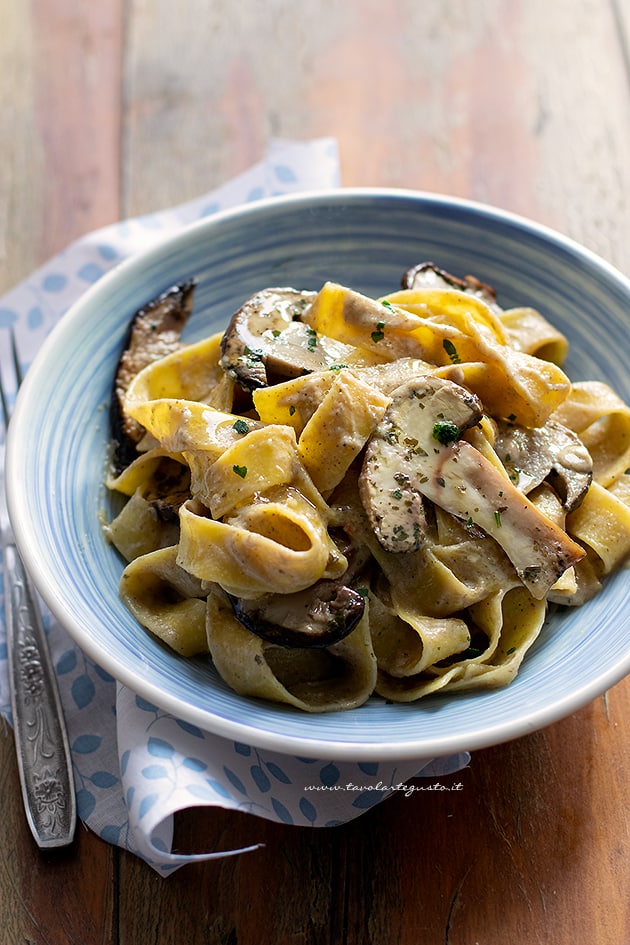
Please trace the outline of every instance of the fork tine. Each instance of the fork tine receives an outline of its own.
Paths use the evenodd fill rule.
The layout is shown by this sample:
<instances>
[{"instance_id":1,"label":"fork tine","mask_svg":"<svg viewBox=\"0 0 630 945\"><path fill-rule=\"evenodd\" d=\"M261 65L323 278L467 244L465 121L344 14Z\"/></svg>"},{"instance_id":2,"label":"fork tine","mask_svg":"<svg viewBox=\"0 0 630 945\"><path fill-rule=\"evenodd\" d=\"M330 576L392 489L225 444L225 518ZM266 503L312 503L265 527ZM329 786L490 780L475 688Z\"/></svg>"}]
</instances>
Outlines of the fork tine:
<instances>
[{"instance_id":1,"label":"fork tine","mask_svg":"<svg viewBox=\"0 0 630 945\"><path fill-rule=\"evenodd\" d=\"M3 469L0 465L0 543L2 550L10 699L20 781L28 824L39 847L45 849L67 846L73 839L76 827L76 807L71 754L54 669L48 649L36 590L23 563L13 534L5 505ZM22 378L15 336L11 329L11 345L16 385L19 389ZM5 373L4 386L0 375L0 398L7 428L10 415ZM42 785L52 784L51 789L42 800ZM33 679L36 683L37 693L33 694Z\"/></svg>"},{"instance_id":2,"label":"fork tine","mask_svg":"<svg viewBox=\"0 0 630 945\"><path fill-rule=\"evenodd\" d=\"M15 334L12 326L10 332L12 352L14 371L15 371L16 383L18 390L21 385L23 378L21 367L18 354Z\"/></svg>"},{"instance_id":3,"label":"fork tine","mask_svg":"<svg viewBox=\"0 0 630 945\"><path fill-rule=\"evenodd\" d=\"M11 348L13 364L16 381L16 387L18 390L22 382L23 377L19 360L15 335L12 327L10 333ZM5 429L9 426L10 413L8 399L5 389L2 373L0 371L0 398Z\"/></svg>"},{"instance_id":4,"label":"fork tine","mask_svg":"<svg viewBox=\"0 0 630 945\"><path fill-rule=\"evenodd\" d=\"M2 407L2 411L4 422L5 431L8 426L9 420L9 412L7 399L5 394L3 381L2 376L2 372L0 372L0 399Z\"/></svg>"}]
</instances>

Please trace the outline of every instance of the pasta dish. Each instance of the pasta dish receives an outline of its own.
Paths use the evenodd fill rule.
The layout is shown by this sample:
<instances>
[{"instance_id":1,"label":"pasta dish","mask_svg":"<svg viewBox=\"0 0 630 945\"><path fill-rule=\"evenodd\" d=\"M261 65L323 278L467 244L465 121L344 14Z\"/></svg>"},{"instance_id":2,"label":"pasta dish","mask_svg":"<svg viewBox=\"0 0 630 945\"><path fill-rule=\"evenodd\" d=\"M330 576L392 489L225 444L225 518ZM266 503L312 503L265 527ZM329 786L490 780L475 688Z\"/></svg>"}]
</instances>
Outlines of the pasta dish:
<instances>
[{"instance_id":1,"label":"pasta dish","mask_svg":"<svg viewBox=\"0 0 630 945\"><path fill-rule=\"evenodd\" d=\"M396 702L413 702L427 695L508 685L540 632L550 607L579 606L599 592L607 575L622 565L630 550L630 408L601 381L570 381L563 369L568 340L534 308L501 308L493 289L471 276L459 279L427 262L404 272L401 286L378 300L331 281L314 291L272 286L245 300L224 331L185 345L180 337L193 303L194 281L176 285L135 314L116 373L111 412L113 455L107 486L125 500L105 532L125 561L119 592L127 608L146 629L183 657L209 656L223 682L242 695L286 703L308 712L351 709L375 695Z\"/></svg>"}]
</instances>

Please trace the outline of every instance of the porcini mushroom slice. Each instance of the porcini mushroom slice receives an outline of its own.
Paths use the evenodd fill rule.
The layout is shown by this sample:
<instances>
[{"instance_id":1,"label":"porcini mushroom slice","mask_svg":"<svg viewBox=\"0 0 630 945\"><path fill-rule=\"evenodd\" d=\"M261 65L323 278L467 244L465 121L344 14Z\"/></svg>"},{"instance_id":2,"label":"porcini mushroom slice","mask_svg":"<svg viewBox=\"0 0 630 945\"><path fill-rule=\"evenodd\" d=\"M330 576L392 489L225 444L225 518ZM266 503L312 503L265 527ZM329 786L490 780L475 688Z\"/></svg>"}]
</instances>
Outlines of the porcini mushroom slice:
<instances>
[{"instance_id":1,"label":"porcini mushroom slice","mask_svg":"<svg viewBox=\"0 0 630 945\"><path fill-rule=\"evenodd\" d=\"M311 327L300 321L301 316L311 303L317 293L289 288L268 288L257 293L246 301L232 318L223 336L221 344L221 366L246 390L252 391L267 385L270 374L285 378L297 377L303 374L324 369L334 363L343 361L349 349L337 341L320 337Z\"/></svg>"},{"instance_id":2,"label":"porcini mushroom slice","mask_svg":"<svg viewBox=\"0 0 630 945\"><path fill-rule=\"evenodd\" d=\"M426 526L423 501L423 488L436 462L435 455L441 444L458 438L464 430L478 423L482 416L482 407L477 397L458 385L427 375L421 375L411 379L391 392L393 401L368 443L359 483L361 499L373 530L384 548L392 552L417 551L423 543Z\"/></svg>"},{"instance_id":3,"label":"porcini mushroom slice","mask_svg":"<svg viewBox=\"0 0 630 945\"><path fill-rule=\"evenodd\" d=\"M144 368L155 361L173 352L179 347L181 335L192 310L195 280L189 280L172 286L136 311L129 325L115 374L110 409L110 430L113 448L112 462L117 475L130 464L137 455L136 447L145 432L141 425L126 415L123 409L125 395L133 378Z\"/></svg>"},{"instance_id":4,"label":"porcini mushroom slice","mask_svg":"<svg viewBox=\"0 0 630 945\"><path fill-rule=\"evenodd\" d=\"M487 305L496 312L501 312L496 299L496 293L493 287L482 282L474 276L468 275L461 278L455 276L431 262L423 262L405 271L401 279L401 288L406 289L431 288L452 288L472 294L483 301Z\"/></svg>"},{"instance_id":5,"label":"porcini mushroom slice","mask_svg":"<svg viewBox=\"0 0 630 945\"><path fill-rule=\"evenodd\" d=\"M589 451L575 433L556 421L548 421L543 427L528 428L503 422L499 423L494 449L506 468L514 485L522 492L527 493L545 480L554 488L567 512L573 511L580 505L592 481L593 465Z\"/></svg>"},{"instance_id":6,"label":"porcini mushroom slice","mask_svg":"<svg viewBox=\"0 0 630 945\"><path fill-rule=\"evenodd\" d=\"M503 473L459 434L479 420L480 404L468 391L453 382L430 375L425 375L408 382L392 393L392 403L368 444L360 480L361 499L381 544L389 551L408 550L421 544L422 520L417 521L417 535L412 535L412 543L400 540L400 526L407 532L414 523L400 516L400 503L405 504L419 494L465 522L470 527L480 528L495 540L504 551L534 598L542 599L561 574L584 556L584 550L518 491Z\"/></svg>"},{"instance_id":7,"label":"porcini mushroom slice","mask_svg":"<svg viewBox=\"0 0 630 945\"><path fill-rule=\"evenodd\" d=\"M338 642L351 632L363 616L365 604L363 596L353 589L337 581L322 580L303 591L288 595L274 594L258 599L249 600L230 596L235 616L249 630L266 641L288 647L326 647Z\"/></svg>"}]
</instances>

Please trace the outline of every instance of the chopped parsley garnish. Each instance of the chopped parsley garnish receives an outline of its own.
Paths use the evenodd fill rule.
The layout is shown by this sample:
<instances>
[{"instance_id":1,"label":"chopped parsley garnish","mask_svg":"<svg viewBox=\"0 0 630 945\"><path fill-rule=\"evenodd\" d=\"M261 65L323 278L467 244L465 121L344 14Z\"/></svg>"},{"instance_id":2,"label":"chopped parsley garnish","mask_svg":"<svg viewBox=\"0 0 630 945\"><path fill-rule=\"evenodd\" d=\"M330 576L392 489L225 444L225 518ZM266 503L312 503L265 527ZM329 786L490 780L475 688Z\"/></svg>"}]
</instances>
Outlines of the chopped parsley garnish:
<instances>
[{"instance_id":1,"label":"chopped parsley garnish","mask_svg":"<svg viewBox=\"0 0 630 945\"><path fill-rule=\"evenodd\" d=\"M245 346L244 353L251 362L262 361L263 357L263 349L253 349L248 346Z\"/></svg>"},{"instance_id":2,"label":"chopped parsley garnish","mask_svg":"<svg viewBox=\"0 0 630 945\"><path fill-rule=\"evenodd\" d=\"M239 418L233 423L233 428L237 433L241 434L245 434L249 431L249 427L248 423L244 420Z\"/></svg>"},{"instance_id":3,"label":"chopped parsley garnish","mask_svg":"<svg viewBox=\"0 0 630 945\"><path fill-rule=\"evenodd\" d=\"M432 437L445 446L458 439L460 434L459 427L454 422L446 420L439 420L434 423Z\"/></svg>"},{"instance_id":4,"label":"chopped parsley garnish","mask_svg":"<svg viewBox=\"0 0 630 945\"><path fill-rule=\"evenodd\" d=\"M295 414L296 410L296 409L295 405L290 405L289 408L289 415L292 416Z\"/></svg>"},{"instance_id":5,"label":"chopped parsley garnish","mask_svg":"<svg viewBox=\"0 0 630 945\"><path fill-rule=\"evenodd\" d=\"M484 651L478 647L470 646L462 655L462 659L475 659L482 655Z\"/></svg>"},{"instance_id":6,"label":"chopped parsley garnish","mask_svg":"<svg viewBox=\"0 0 630 945\"><path fill-rule=\"evenodd\" d=\"M501 516L501 512L497 509L494 513L494 519L497 526L498 527L502 527Z\"/></svg>"},{"instance_id":7,"label":"chopped parsley garnish","mask_svg":"<svg viewBox=\"0 0 630 945\"><path fill-rule=\"evenodd\" d=\"M398 500L402 499L403 494L401 490L399 489L394 489L396 490L392 490L391 495L392 498Z\"/></svg>"},{"instance_id":8,"label":"chopped parsley garnish","mask_svg":"<svg viewBox=\"0 0 630 945\"><path fill-rule=\"evenodd\" d=\"M371 333L371 339L376 343L380 342L385 336L384 332L385 322L383 321L379 321L376 326L376 330Z\"/></svg>"},{"instance_id":9,"label":"chopped parsley garnish","mask_svg":"<svg viewBox=\"0 0 630 945\"><path fill-rule=\"evenodd\" d=\"M458 364L462 362L458 354L456 347L450 339L443 339L443 347L446 352L453 363Z\"/></svg>"},{"instance_id":10,"label":"chopped parsley garnish","mask_svg":"<svg viewBox=\"0 0 630 945\"><path fill-rule=\"evenodd\" d=\"M246 466L240 466L236 464L232 466L234 473L243 479L246 477L248 471Z\"/></svg>"}]
</instances>

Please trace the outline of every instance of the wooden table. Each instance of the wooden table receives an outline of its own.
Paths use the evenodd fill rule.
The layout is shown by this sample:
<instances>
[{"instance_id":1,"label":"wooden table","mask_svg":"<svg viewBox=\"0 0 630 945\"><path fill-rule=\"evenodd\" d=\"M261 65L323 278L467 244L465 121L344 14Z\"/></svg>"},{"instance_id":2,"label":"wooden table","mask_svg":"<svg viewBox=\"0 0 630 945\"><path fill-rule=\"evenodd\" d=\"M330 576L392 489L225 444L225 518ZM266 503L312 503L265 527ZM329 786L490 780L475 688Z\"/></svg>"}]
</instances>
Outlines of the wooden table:
<instances>
[{"instance_id":1,"label":"wooden table","mask_svg":"<svg viewBox=\"0 0 630 945\"><path fill-rule=\"evenodd\" d=\"M394 185L476 198L529 216L575 237L630 275L630 13L626 0L183 0L0 1L0 291L5 291L79 235L118 219L173 205L206 192L259 159L270 136L308 138L332 134L339 142L344 185ZM0 942L46 945L181 945L283 945L366 945L503 945L507 942L624 945L630 941L630 819L626 805L630 780L630 679L565 720L519 741L475 753L470 768L442 783L462 782L462 789L395 797L343 828L307 830L260 822L233 813L189 814L176 825L181 849L235 847L257 838L267 844L260 852L184 868L166 881L133 856L109 846L80 826L73 849L54 856L37 853L23 818L10 731L0 737Z\"/></svg>"}]
</instances>

